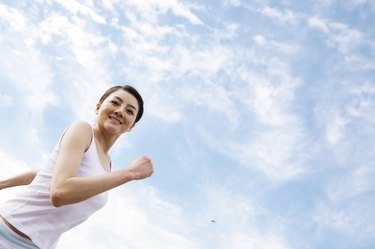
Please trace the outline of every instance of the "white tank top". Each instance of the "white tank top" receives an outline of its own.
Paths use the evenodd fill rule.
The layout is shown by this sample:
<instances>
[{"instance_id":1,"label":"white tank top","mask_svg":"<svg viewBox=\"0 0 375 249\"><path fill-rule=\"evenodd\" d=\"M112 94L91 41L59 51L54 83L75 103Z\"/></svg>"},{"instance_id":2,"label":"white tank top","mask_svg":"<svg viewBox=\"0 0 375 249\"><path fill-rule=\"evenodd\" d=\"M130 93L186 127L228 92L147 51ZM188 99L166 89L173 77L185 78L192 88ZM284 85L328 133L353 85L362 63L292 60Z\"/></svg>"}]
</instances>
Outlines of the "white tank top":
<instances>
[{"instance_id":1,"label":"white tank top","mask_svg":"<svg viewBox=\"0 0 375 249\"><path fill-rule=\"evenodd\" d=\"M108 192L103 193L81 202L60 207L54 207L51 202L50 197L50 188L52 175L56 160L59 153L59 141L44 168L40 170L31 184L14 198L1 205L0 209L0 213L6 220L20 231L29 236L36 245L42 249L54 249L62 233L83 222L96 211L103 207L106 203L108 198ZM77 176L93 176L107 173L100 163L95 144L94 134L89 148L84 154Z\"/></svg>"}]
</instances>

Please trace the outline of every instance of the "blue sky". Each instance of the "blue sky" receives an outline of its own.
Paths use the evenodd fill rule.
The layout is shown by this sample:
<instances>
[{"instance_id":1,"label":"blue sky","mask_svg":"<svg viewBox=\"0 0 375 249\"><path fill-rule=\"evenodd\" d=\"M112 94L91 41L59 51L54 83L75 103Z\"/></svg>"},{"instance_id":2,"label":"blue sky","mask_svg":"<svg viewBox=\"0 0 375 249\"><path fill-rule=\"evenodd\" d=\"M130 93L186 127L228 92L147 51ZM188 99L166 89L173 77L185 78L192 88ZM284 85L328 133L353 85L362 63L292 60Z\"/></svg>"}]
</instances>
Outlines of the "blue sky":
<instances>
[{"instance_id":1,"label":"blue sky","mask_svg":"<svg viewBox=\"0 0 375 249\"><path fill-rule=\"evenodd\" d=\"M103 248L128 249L326 249L375 249L375 153L375 59L375 3L369 0L243 1L113 0L87 1L58 0L6 1L0 3L0 138L0 165L2 178L42 165L66 126L74 120L95 121L95 105L102 92L111 85L128 83L139 89L145 100L145 115L131 133L124 136L111 152L114 170L126 166L139 155L145 153L153 159L156 171L151 179L130 183L111 191L109 204L85 223L64 235L58 248L99 249ZM1 201L15 194L17 188L0 191Z\"/></svg>"}]
</instances>

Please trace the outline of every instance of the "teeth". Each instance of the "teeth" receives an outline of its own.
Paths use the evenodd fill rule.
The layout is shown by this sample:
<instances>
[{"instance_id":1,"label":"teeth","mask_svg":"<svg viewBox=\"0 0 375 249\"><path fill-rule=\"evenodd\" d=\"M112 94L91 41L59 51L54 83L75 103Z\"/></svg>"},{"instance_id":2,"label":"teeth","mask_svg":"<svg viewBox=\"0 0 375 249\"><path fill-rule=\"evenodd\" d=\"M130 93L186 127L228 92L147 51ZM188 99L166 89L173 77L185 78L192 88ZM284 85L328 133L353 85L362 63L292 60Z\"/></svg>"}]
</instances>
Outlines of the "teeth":
<instances>
[{"instance_id":1,"label":"teeth","mask_svg":"<svg viewBox=\"0 0 375 249\"><path fill-rule=\"evenodd\" d=\"M117 122L115 123L122 124L118 119L110 116L110 119L114 120L115 121Z\"/></svg>"}]
</instances>

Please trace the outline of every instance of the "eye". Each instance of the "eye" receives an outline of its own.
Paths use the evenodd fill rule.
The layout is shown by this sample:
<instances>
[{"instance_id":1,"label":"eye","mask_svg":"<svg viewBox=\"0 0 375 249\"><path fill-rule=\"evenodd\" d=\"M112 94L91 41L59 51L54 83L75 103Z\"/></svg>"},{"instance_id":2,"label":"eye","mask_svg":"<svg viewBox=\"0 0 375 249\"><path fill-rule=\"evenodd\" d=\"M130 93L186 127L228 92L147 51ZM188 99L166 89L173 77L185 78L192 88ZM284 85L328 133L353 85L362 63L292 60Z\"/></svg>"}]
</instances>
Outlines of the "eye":
<instances>
[{"instance_id":1,"label":"eye","mask_svg":"<svg viewBox=\"0 0 375 249\"><path fill-rule=\"evenodd\" d=\"M120 105L119 104L117 101L113 100L112 99L111 103L116 106Z\"/></svg>"},{"instance_id":2,"label":"eye","mask_svg":"<svg viewBox=\"0 0 375 249\"><path fill-rule=\"evenodd\" d=\"M134 115L134 111L129 109L128 111L127 109L127 113L133 116Z\"/></svg>"}]
</instances>

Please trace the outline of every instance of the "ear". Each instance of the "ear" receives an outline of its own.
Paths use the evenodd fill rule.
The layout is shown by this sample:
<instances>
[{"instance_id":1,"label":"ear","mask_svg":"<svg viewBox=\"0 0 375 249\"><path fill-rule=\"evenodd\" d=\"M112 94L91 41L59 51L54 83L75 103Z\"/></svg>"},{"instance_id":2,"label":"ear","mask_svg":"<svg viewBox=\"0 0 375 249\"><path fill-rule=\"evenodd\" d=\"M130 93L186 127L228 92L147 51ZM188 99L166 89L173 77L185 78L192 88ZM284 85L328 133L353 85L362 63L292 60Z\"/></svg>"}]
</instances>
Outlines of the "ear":
<instances>
[{"instance_id":1,"label":"ear","mask_svg":"<svg viewBox=\"0 0 375 249\"><path fill-rule=\"evenodd\" d=\"M97 115L100 108L101 104L99 103L97 103L95 112Z\"/></svg>"}]
</instances>

